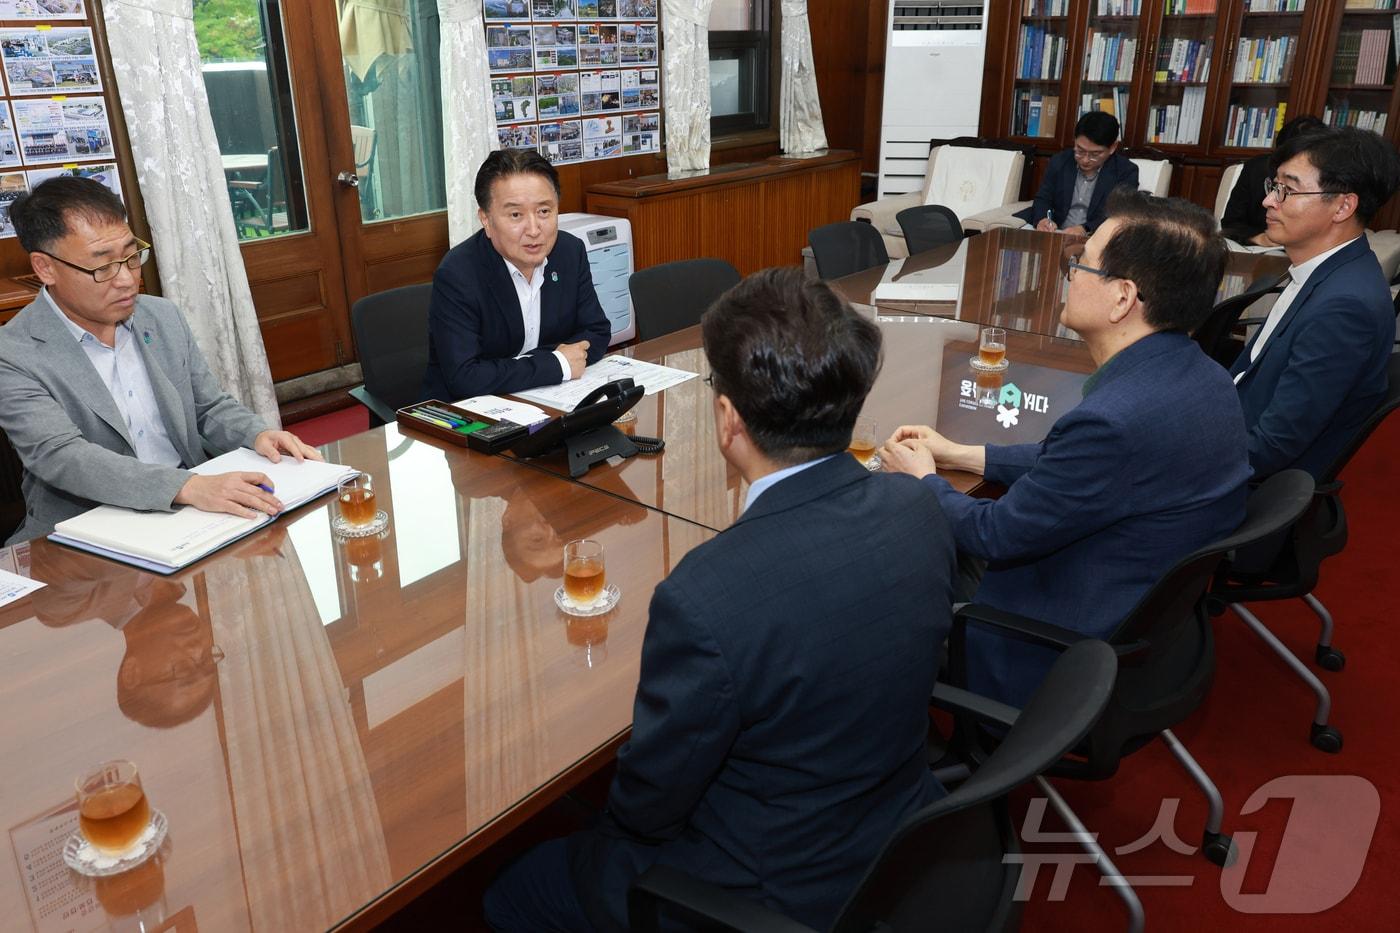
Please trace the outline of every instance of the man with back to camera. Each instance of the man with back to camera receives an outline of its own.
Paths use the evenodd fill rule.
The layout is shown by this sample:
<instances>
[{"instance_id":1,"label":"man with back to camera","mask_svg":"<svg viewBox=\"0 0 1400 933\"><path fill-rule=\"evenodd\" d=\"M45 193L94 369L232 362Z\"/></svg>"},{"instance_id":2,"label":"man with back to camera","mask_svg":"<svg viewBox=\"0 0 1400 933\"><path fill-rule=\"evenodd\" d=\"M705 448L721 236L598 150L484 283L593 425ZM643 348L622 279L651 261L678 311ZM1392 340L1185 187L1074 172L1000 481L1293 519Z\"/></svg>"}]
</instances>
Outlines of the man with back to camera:
<instances>
[{"instance_id":1,"label":"man with back to camera","mask_svg":"<svg viewBox=\"0 0 1400 933\"><path fill-rule=\"evenodd\" d=\"M1267 235L1265 210L1259 195L1264 185L1273 179L1273 151L1250 158L1243 164L1235 185L1230 194L1221 219L1222 233L1226 238L1242 244L1270 247L1280 246ZM1278 130L1275 140L1275 151L1292 141L1296 136L1326 128L1326 124L1315 116L1303 115L1291 120Z\"/></svg>"},{"instance_id":2,"label":"man with back to camera","mask_svg":"<svg viewBox=\"0 0 1400 933\"><path fill-rule=\"evenodd\" d=\"M927 427L900 427L881 450L886 467L920 477L937 494L962 554L987 562L976 591L959 597L1105 638L1170 567L1192 551L1231 532L1243 519L1249 474L1243 417L1228 376L1187 335L1209 314L1228 254L1210 213L1184 200L1155 198L1135 189L1118 189L1109 200L1108 218L1086 243L1080 261L1068 264L1069 294L1061 319L1081 336L1098 368L1084 384L1082 402L1059 418L1040 444L969 446L953 442ZM969 687L1020 706L1028 699L1055 658L1051 651L970 627L967 635ZM934 472L936 464L979 474L1009 488L1000 499L974 499L959 493Z\"/></svg>"},{"instance_id":3,"label":"man with back to camera","mask_svg":"<svg viewBox=\"0 0 1400 933\"><path fill-rule=\"evenodd\" d=\"M585 246L577 237L558 231L559 186L557 170L534 150L498 150L489 154L476 175L475 192L482 229L448 252L434 275L429 322L429 358L421 395L451 402L478 395L514 392L580 378L586 365L600 360L608 345L612 330L595 292Z\"/></svg>"},{"instance_id":4,"label":"man with back to camera","mask_svg":"<svg viewBox=\"0 0 1400 933\"><path fill-rule=\"evenodd\" d=\"M1290 261L1289 281L1267 317L1230 369L1246 418L1250 464L1257 479L1296 466L1320 478L1385 396L1388 364L1395 338L1395 312L1387 281L1365 237L1365 224L1400 185L1400 160L1391 144L1372 132L1349 128L1329 128L1298 136L1277 149L1272 157L1273 175L1262 191L1267 237L1284 247Z\"/></svg>"},{"instance_id":5,"label":"man with back to camera","mask_svg":"<svg viewBox=\"0 0 1400 933\"><path fill-rule=\"evenodd\" d=\"M1093 233L1104 220L1108 196L1116 187L1125 186L1136 189L1140 180L1137 165L1117 152L1119 145L1119 121L1110 113L1092 111L1083 115L1076 124L1073 147L1052 156L1032 205L1015 215L1040 231L1084 235Z\"/></svg>"},{"instance_id":6,"label":"man with back to camera","mask_svg":"<svg viewBox=\"0 0 1400 933\"><path fill-rule=\"evenodd\" d=\"M950 532L933 493L908 477L871 474L846 452L854 423L880 366L881 332L850 309L825 283L807 280L796 267L757 272L719 298L702 318L703 344L711 372L716 439L723 455L750 483L744 511L734 525L688 553L652 596L629 742L620 749L606 809L595 829L543 844L506 869L484 898L487 921L497 931L625 930L628 885L652 865L666 864L768 904L813 927L826 928L886 840L904 817L942 795L926 761L927 709L942 643L949 629L953 554Z\"/></svg>"},{"instance_id":7,"label":"man with back to camera","mask_svg":"<svg viewBox=\"0 0 1400 933\"><path fill-rule=\"evenodd\" d=\"M23 464L26 517L10 543L48 534L57 523L104 503L139 510L170 510L179 505L249 517L258 512L275 515L282 509L266 474L240 471L200 477L187 470L217 454L247 446L276 463L282 454L319 460L321 455L287 431L273 430L219 387L177 306L162 298L139 294L140 270L152 247L132 234L121 199L91 179L60 176L44 182L12 204L9 217L43 287L36 298L0 331L0 425Z\"/></svg>"}]
</instances>

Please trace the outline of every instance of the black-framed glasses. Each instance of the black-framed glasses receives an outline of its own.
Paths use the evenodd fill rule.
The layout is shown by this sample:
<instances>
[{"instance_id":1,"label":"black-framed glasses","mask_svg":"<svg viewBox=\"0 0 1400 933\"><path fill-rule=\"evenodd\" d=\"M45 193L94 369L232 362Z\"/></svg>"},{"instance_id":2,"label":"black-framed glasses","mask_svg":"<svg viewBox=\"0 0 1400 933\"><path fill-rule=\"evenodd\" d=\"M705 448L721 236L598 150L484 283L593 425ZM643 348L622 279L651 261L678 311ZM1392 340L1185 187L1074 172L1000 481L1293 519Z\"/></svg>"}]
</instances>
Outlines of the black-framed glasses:
<instances>
[{"instance_id":1,"label":"black-framed glasses","mask_svg":"<svg viewBox=\"0 0 1400 933\"><path fill-rule=\"evenodd\" d=\"M96 283L101 284L114 279L123 266L132 271L138 270L149 258L152 251L152 245L137 238L138 249L127 257L104 264L95 268L90 268L74 263L42 250L35 251L74 269L91 275Z\"/></svg>"},{"instance_id":2,"label":"black-framed glasses","mask_svg":"<svg viewBox=\"0 0 1400 933\"><path fill-rule=\"evenodd\" d=\"M1290 196L1327 195L1334 195L1342 192L1320 191L1300 191L1294 190L1279 182L1266 179L1263 184L1266 198L1272 196L1281 204Z\"/></svg>"},{"instance_id":3,"label":"black-framed glasses","mask_svg":"<svg viewBox=\"0 0 1400 933\"><path fill-rule=\"evenodd\" d=\"M707 374L702 380L707 387L713 388L713 374Z\"/></svg>"},{"instance_id":4,"label":"black-framed glasses","mask_svg":"<svg viewBox=\"0 0 1400 933\"><path fill-rule=\"evenodd\" d=\"M1084 249L1083 244L1075 244L1068 247L1061 253L1060 262L1061 271L1066 279L1072 281L1077 270L1084 271L1107 278L1112 278L1110 274L1100 269L1089 266L1079 262L1078 259L1083 255Z\"/></svg>"}]
</instances>

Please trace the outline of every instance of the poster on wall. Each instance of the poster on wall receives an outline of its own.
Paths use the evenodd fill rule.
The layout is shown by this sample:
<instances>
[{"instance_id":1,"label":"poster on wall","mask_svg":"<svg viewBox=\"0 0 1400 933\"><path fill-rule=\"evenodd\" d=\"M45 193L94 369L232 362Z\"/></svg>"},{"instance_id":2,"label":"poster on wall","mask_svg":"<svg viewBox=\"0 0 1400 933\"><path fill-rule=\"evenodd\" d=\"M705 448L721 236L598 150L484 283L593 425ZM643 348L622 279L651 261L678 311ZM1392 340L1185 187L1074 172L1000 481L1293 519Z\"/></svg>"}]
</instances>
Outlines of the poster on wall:
<instances>
[{"instance_id":1,"label":"poster on wall","mask_svg":"<svg viewBox=\"0 0 1400 933\"><path fill-rule=\"evenodd\" d=\"M625 155L660 152L660 112L650 112L648 113L624 114L622 118L622 148Z\"/></svg>"},{"instance_id":2,"label":"poster on wall","mask_svg":"<svg viewBox=\"0 0 1400 933\"><path fill-rule=\"evenodd\" d=\"M563 72L551 74L540 74L535 77L538 112L541 119L571 116L578 116L581 112L581 107L579 91L579 74L575 72Z\"/></svg>"},{"instance_id":3,"label":"poster on wall","mask_svg":"<svg viewBox=\"0 0 1400 933\"><path fill-rule=\"evenodd\" d=\"M538 124L516 124L498 127L498 137L501 149L539 149Z\"/></svg>"},{"instance_id":4,"label":"poster on wall","mask_svg":"<svg viewBox=\"0 0 1400 933\"><path fill-rule=\"evenodd\" d=\"M87 27L41 27L0 29L0 55L12 95L52 95L59 92L101 91L102 87L95 57L91 29Z\"/></svg>"},{"instance_id":5,"label":"poster on wall","mask_svg":"<svg viewBox=\"0 0 1400 933\"><path fill-rule=\"evenodd\" d=\"M10 207L16 199L29 191L24 172L0 174L0 238L15 237L14 227L10 220Z\"/></svg>"},{"instance_id":6,"label":"poster on wall","mask_svg":"<svg viewBox=\"0 0 1400 933\"><path fill-rule=\"evenodd\" d=\"M536 21L543 20L571 20L577 18L576 0L533 0L532 6L533 12L533 17Z\"/></svg>"},{"instance_id":7,"label":"poster on wall","mask_svg":"<svg viewBox=\"0 0 1400 933\"><path fill-rule=\"evenodd\" d=\"M577 35L577 26L568 24L554 24L542 25L536 24L534 31L535 69L542 71L556 70L563 68L576 68L578 64Z\"/></svg>"},{"instance_id":8,"label":"poster on wall","mask_svg":"<svg viewBox=\"0 0 1400 933\"><path fill-rule=\"evenodd\" d=\"M610 112L621 110L621 90L620 73L616 70L603 70L599 71L583 71L579 72L581 105L583 114Z\"/></svg>"},{"instance_id":9,"label":"poster on wall","mask_svg":"<svg viewBox=\"0 0 1400 933\"><path fill-rule=\"evenodd\" d=\"M505 25L487 25L486 35L489 70L493 72L508 71L529 71L533 68L531 30L530 26Z\"/></svg>"},{"instance_id":10,"label":"poster on wall","mask_svg":"<svg viewBox=\"0 0 1400 933\"><path fill-rule=\"evenodd\" d=\"M621 106L623 110L642 109L657 109L660 105L659 69L628 69L621 72Z\"/></svg>"},{"instance_id":11,"label":"poster on wall","mask_svg":"<svg viewBox=\"0 0 1400 933\"><path fill-rule=\"evenodd\" d=\"M0 167L10 167L20 164L19 146L14 129L13 119L8 101L0 101Z\"/></svg>"},{"instance_id":12,"label":"poster on wall","mask_svg":"<svg viewBox=\"0 0 1400 933\"><path fill-rule=\"evenodd\" d=\"M28 183L31 188L50 178L65 175L91 179L102 184L119 197L122 195L120 180L116 164L110 163L101 164L67 165L51 168L32 170L27 172Z\"/></svg>"},{"instance_id":13,"label":"poster on wall","mask_svg":"<svg viewBox=\"0 0 1400 933\"><path fill-rule=\"evenodd\" d=\"M24 161L29 164L109 157L114 154L112 138L104 99L100 97L59 98L13 101L15 125Z\"/></svg>"},{"instance_id":14,"label":"poster on wall","mask_svg":"<svg viewBox=\"0 0 1400 933\"><path fill-rule=\"evenodd\" d=\"M530 5L528 0L484 0L483 6L484 18L488 21L528 21L530 17Z\"/></svg>"},{"instance_id":15,"label":"poster on wall","mask_svg":"<svg viewBox=\"0 0 1400 933\"><path fill-rule=\"evenodd\" d=\"M491 79L491 88L495 117L498 124L512 123L535 120L537 116L535 98L535 78L529 75L495 78Z\"/></svg>"},{"instance_id":16,"label":"poster on wall","mask_svg":"<svg viewBox=\"0 0 1400 933\"><path fill-rule=\"evenodd\" d=\"M85 0L0 0L0 19L9 20L35 19L40 20L86 20Z\"/></svg>"},{"instance_id":17,"label":"poster on wall","mask_svg":"<svg viewBox=\"0 0 1400 933\"><path fill-rule=\"evenodd\" d=\"M581 122L575 120L546 123L540 123L540 137L539 152L553 164L564 164L582 161L583 157Z\"/></svg>"}]
</instances>

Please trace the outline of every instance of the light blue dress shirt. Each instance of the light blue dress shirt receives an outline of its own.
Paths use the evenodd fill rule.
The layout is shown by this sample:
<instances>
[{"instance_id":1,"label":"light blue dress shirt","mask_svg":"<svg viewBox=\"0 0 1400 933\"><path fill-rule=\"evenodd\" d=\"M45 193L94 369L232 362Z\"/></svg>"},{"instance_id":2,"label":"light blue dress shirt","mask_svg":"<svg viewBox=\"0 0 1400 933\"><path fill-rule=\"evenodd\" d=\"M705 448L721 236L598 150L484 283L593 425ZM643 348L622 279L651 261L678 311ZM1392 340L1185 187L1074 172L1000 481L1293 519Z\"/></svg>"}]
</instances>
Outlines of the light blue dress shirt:
<instances>
[{"instance_id":1,"label":"light blue dress shirt","mask_svg":"<svg viewBox=\"0 0 1400 933\"><path fill-rule=\"evenodd\" d=\"M770 473L756 481L750 486L746 497L743 511L747 511L758 498L768 489L779 482L804 470L830 459L834 454L800 464L792 466Z\"/></svg>"}]
</instances>

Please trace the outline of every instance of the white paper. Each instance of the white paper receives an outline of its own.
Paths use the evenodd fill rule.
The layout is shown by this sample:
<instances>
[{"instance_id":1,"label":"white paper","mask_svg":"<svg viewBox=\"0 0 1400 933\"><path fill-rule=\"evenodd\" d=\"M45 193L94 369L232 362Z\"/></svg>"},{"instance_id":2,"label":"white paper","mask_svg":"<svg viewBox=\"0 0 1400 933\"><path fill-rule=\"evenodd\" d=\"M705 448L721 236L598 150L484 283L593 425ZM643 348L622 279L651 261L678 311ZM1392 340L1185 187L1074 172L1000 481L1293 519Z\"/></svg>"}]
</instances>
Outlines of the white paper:
<instances>
[{"instance_id":1,"label":"white paper","mask_svg":"<svg viewBox=\"0 0 1400 933\"><path fill-rule=\"evenodd\" d=\"M579 379L555 385L514 393L520 398L563 411L570 411L592 391L615 379L630 378L637 384L643 386L646 395L651 395L696 377L696 373L620 356L609 356L587 367Z\"/></svg>"},{"instance_id":2,"label":"white paper","mask_svg":"<svg viewBox=\"0 0 1400 933\"><path fill-rule=\"evenodd\" d=\"M527 426L546 420L550 417L546 412L536 406L491 395L484 395L470 398L454 403L454 407L459 408L486 419L498 421L504 420Z\"/></svg>"},{"instance_id":3,"label":"white paper","mask_svg":"<svg viewBox=\"0 0 1400 933\"><path fill-rule=\"evenodd\" d=\"M358 470L349 466L310 460L298 461L284 452L279 463L274 463L251 449L239 448L200 464L189 471L201 475L213 475L231 472L260 472L268 476L274 488L274 493L289 510L334 488L342 478L357 474Z\"/></svg>"},{"instance_id":4,"label":"white paper","mask_svg":"<svg viewBox=\"0 0 1400 933\"><path fill-rule=\"evenodd\" d=\"M5 570L0 570L0 607L13 602L46 585L46 583L17 575Z\"/></svg>"}]
</instances>

